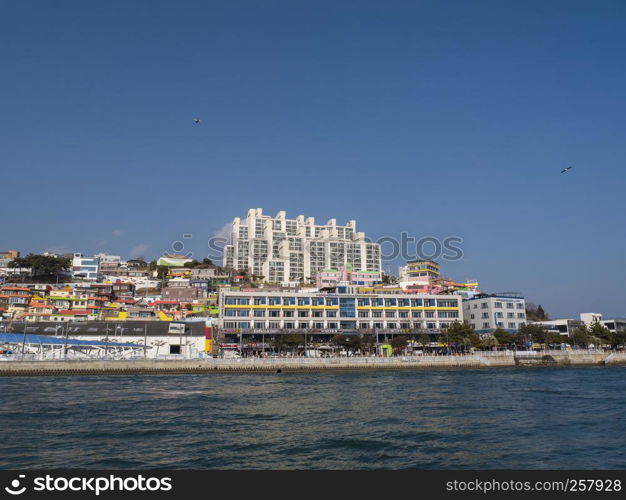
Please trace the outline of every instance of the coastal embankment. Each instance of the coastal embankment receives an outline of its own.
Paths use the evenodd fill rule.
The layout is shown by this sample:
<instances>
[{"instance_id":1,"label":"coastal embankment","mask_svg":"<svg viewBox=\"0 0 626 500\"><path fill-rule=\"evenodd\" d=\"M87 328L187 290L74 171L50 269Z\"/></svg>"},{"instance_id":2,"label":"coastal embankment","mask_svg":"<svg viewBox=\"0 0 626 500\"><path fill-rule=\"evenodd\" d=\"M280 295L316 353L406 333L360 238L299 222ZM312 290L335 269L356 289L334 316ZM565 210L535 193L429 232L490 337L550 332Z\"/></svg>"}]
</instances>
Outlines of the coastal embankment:
<instances>
[{"instance_id":1,"label":"coastal embankment","mask_svg":"<svg viewBox=\"0 0 626 500\"><path fill-rule=\"evenodd\" d=\"M370 370L404 370L484 368L504 367L573 366L601 366L617 364L626 364L626 352L601 352L550 351L546 352L498 352L443 356L421 356L382 358L372 357L338 358L285 358L263 359L254 358L232 359L200 359L196 360L174 359L92 360L6 361L0 363L0 376L119 375L142 374L152 374L156 375L231 372L318 372L340 370L347 371Z\"/></svg>"}]
</instances>

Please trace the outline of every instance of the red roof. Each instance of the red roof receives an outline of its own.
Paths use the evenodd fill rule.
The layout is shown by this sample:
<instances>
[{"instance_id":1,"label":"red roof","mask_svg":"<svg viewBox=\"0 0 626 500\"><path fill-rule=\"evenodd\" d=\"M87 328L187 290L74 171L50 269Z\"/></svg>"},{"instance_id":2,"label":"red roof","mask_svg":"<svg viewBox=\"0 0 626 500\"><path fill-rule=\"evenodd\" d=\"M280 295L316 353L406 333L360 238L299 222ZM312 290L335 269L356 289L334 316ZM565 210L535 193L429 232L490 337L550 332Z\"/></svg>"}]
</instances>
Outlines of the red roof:
<instances>
[{"instance_id":1,"label":"red roof","mask_svg":"<svg viewBox=\"0 0 626 500\"><path fill-rule=\"evenodd\" d=\"M30 292L30 290L29 288L19 287L14 287L6 286L8 287L4 287L0 288L0 290L20 291L25 291Z\"/></svg>"},{"instance_id":2,"label":"red roof","mask_svg":"<svg viewBox=\"0 0 626 500\"><path fill-rule=\"evenodd\" d=\"M160 301L155 301L151 303L152 305L159 304L163 304L176 305L180 303L178 301L168 300L158 300Z\"/></svg>"},{"instance_id":3,"label":"red roof","mask_svg":"<svg viewBox=\"0 0 626 500\"><path fill-rule=\"evenodd\" d=\"M81 310L63 310L59 311L59 314L76 315L88 315L89 313L89 311Z\"/></svg>"},{"instance_id":4,"label":"red roof","mask_svg":"<svg viewBox=\"0 0 626 500\"><path fill-rule=\"evenodd\" d=\"M121 298L114 301L117 303L122 303L131 304L135 304L137 301L133 299L129 298Z\"/></svg>"}]
</instances>

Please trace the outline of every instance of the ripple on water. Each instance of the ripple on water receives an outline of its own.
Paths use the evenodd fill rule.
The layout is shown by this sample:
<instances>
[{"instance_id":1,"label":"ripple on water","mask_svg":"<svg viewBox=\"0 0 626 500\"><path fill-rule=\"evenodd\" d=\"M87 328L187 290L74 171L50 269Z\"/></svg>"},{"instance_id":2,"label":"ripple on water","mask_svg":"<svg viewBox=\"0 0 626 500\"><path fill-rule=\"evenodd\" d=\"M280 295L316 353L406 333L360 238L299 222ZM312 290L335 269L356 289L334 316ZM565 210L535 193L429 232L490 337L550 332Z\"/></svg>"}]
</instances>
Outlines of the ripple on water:
<instances>
[{"instance_id":1,"label":"ripple on water","mask_svg":"<svg viewBox=\"0 0 626 500\"><path fill-rule=\"evenodd\" d=\"M0 386L4 404L0 408L0 423L4 436L0 468L182 468L281 469L542 468L623 468L626 461L626 382L623 367L589 368L478 370L285 374L219 374L178 376L1 378Z\"/></svg>"}]
</instances>

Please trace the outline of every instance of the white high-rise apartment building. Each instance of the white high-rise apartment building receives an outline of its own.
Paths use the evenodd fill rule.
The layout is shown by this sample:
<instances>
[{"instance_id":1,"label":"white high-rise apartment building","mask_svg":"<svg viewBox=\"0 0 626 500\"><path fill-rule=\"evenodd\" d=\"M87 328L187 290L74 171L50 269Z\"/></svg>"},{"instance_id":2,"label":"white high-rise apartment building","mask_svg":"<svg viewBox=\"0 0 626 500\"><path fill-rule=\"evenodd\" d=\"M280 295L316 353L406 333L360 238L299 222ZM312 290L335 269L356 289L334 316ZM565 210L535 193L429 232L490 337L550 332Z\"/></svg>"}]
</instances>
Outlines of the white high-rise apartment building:
<instances>
[{"instance_id":1,"label":"white high-rise apartment building","mask_svg":"<svg viewBox=\"0 0 626 500\"><path fill-rule=\"evenodd\" d=\"M316 225L313 217L298 216L294 219L287 219L285 211L281 211L274 217L264 214L261 208L248 210L246 219L235 217L232 224L231 243L224 248L224 267L240 270L245 270L255 276L262 276L264 281L276 283L291 283L314 282L317 272L326 269L337 269L341 266L351 266L354 271L381 271L380 244L366 241L364 232L356 232L356 221L352 220L345 225L337 225L336 219L331 219L324 225Z\"/></svg>"}]
</instances>

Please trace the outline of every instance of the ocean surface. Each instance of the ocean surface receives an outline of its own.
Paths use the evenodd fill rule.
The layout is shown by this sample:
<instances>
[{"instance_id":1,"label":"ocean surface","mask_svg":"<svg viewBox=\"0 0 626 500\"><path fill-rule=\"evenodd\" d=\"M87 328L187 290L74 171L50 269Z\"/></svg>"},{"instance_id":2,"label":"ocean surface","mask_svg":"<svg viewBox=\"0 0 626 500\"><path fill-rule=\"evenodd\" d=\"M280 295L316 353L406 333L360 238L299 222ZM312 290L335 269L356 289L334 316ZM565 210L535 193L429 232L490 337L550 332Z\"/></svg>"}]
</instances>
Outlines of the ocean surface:
<instances>
[{"instance_id":1,"label":"ocean surface","mask_svg":"<svg viewBox=\"0 0 626 500\"><path fill-rule=\"evenodd\" d=\"M250 374L216 374L165 376L51 377L0 377L1 468L115 468L298 469L479 469L502 468L545 469L626 469L626 367L576 367L431 371Z\"/></svg>"}]
</instances>

